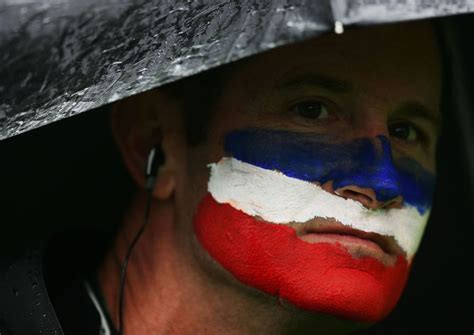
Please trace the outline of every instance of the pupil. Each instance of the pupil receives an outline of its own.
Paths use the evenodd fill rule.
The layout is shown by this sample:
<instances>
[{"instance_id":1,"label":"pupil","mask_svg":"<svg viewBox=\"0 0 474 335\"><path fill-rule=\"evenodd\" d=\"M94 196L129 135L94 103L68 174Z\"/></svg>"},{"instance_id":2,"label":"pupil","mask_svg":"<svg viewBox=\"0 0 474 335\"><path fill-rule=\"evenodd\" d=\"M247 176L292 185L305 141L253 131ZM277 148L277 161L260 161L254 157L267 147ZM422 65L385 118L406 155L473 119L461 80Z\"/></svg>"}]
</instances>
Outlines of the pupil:
<instances>
[{"instance_id":1,"label":"pupil","mask_svg":"<svg viewBox=\"0 0 474 335\"><path fill-rule=\"evenodd\" d=\"M298 108L298 111L300 115L306 118L310 118L314 119L319 117L322 111L321 110L321 104L316 103L312 102L304 102L306 103L301 103Z\"/></svg>"},{"instance_id":2,"label":"pupil","mask_svg":"<svg viewBox=\"0 0 474 335\"><path fill-rule=\"evenodd\" d=\"M409 135L409 131L410 131L409 127L402 125L397 125L392 128L392 135L398 137L398 138L407 139Z\"/></svg>"}]
</instances>

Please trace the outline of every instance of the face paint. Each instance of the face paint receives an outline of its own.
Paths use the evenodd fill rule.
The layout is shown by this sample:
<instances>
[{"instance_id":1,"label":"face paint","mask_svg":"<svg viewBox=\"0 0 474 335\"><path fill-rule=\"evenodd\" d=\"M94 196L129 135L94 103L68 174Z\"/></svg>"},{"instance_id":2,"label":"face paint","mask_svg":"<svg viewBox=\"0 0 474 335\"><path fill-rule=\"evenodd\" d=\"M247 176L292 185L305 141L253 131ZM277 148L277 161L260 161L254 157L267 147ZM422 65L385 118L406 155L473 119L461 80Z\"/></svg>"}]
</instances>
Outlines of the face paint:
<instances>
[{"instance_id":1,"label":"face paint","mask_svg":"<svg viewBox=\"0 0 474 335\"><path fill-rule=\"evenodd\" d=\"M264 169L240 161L233 158L224 158L217 164L211 164L211 175L208 186L209 191L217 202L231 204L233 208L240 210L249 215L259 217L268 222L281 224L297 222L303 223L315 218L334 218L339 222L354 229L393 237L410 259L415 254L421 239L429 214L426 207L422 215L414 206L405 206L401 209L377 210L367 209L359 202L334 195L313 184L294 178L289 178L279 172Z\"/></svg>"},{"instance_id":2,"label":"face paint","mask_svg":"<svg viewBox=\"0 0 474 335\"><path fill-rule=\"evenodd\" d=\"M306 181L324 183L331 180L334 182L334 189L350 185L374 189L378 201L384 201L392 199L399 195L403 196L404 203L417 207L421 214L430 206L434 185L434 177L416 162L407 158L393 162L389 140L382 135L372 139L364 138L355 140L350 142L334 144L334 140L326 136L316 136L312 134L296 134L291 132L260 129L246 129L232 132L226 136L224 147L236 159L265 169L279 171L287 176Z\"/></svg>"},{"instance_id":3,"label":"face paint","mask_svg":"<svg viewBox=\"0 0 474 335\"><path fill-rule=\"evenodd\" d=\"M365 322L374 322L383 319L395 306L405 285L410 266L403 257L399 256L395 265L388 268L374 258L369 257L353 258L344 247L338 244L322 243L308 243L298 238L294 229L284 225L276 225L259 221L227 204L218 204L210 194L204 198L199 207L194 221L197 238L210 255L242 283L283 299L300 308L314 312L333 315L337 317Z\"/></svg>"},{"instance_id":4,"label":"face paint","mask_svg":"<svg viewBox=\"0 0 474 335\"><path fill-rule=\"evenodd\" d=\"M287 300L297 306L311 311L332 314L339 317L371 322L382 319L393 309L403 290L410 268L410 261L418 246L429 212L434 177L417 163L407 159L393 162L389 141L384 137L335 144L327 138L280 131L247 129L227 134L224 148L233 158L223 158L218 164L211 164L211 176L209 182L209 194L202 200L195 218L196 235L202 244L213 257L243 283ZM386 266L373 257L354 258L343 245L336 243L309 243L298 238L294 229L283 224L290 222L304 222L316 217L335 218L343 224L356 229L394 237L409 257L399 256L393 266ZM402 209L368 210L356 201L344 199L325 191L310 181L322 183L333 180L334 188L351 185L373 189L378 200L385 201L401 195L405 201Z\"/></svg>"}]
</instances>

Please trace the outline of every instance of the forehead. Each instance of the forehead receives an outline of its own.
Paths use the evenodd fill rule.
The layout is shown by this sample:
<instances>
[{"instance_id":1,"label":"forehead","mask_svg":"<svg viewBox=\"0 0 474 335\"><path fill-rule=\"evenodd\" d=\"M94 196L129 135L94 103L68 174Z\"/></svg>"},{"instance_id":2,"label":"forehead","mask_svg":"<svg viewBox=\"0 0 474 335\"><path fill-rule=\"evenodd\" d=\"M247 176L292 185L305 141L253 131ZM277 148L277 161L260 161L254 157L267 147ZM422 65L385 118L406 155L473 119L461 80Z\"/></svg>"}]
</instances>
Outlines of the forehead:
<instances>
[{"instance_id":1,"label":"forehead","mask_svg":"<svg viewBox=\"0 0 474 335\"><path fill-rule=\"evenodd\" d=\"M369 27L351 28L341 35L327 34L304 42L282 47L249 59L239 70L234 79L238 82L243 83L248 90L260 91L264 88L270 88L283 81L307 74L315 74L338 79L351 84L361 94L368 94L373 97L380 97L384 99L399 98L422 100L421 103L432 105L438 103L440 83L440 56L433 24L427 20L407 23Z\"/></svg>"}]
</instances>

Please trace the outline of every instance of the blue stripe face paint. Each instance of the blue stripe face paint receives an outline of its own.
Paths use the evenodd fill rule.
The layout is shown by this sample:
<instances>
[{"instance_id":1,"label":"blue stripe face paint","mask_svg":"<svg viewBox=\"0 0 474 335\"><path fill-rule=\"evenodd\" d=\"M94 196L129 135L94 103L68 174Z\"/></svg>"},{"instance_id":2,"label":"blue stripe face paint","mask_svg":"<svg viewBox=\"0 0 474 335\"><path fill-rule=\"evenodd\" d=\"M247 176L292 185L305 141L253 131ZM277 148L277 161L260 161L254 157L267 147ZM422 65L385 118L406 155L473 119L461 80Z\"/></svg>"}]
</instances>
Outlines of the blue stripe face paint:
<instances>
[{"instance_id":1,"label":"blue stripe face paint","mask_svg":"<svg viewBox=\"0 0 474 335\"><path fill-rule=\"evenodd\" d=\"M318 182L322 184L333 180L334 190L349 185L353 185L374 190L378 201L387 201L402 195L405 204L416 207L421 214L431 207L431 202L434 189L435 179L434 175L425 169L415 160L408 158L401 158L394 161L392 157L392 151L388 137L380 136L372 138L364 138L342 143L334 143L327 135L316 135L277 130L247 128L230 132L225 136L224 149L235 158L244 162L266 169L280 171L287 176L311 182Z\"/></svg>"}]
</instances>

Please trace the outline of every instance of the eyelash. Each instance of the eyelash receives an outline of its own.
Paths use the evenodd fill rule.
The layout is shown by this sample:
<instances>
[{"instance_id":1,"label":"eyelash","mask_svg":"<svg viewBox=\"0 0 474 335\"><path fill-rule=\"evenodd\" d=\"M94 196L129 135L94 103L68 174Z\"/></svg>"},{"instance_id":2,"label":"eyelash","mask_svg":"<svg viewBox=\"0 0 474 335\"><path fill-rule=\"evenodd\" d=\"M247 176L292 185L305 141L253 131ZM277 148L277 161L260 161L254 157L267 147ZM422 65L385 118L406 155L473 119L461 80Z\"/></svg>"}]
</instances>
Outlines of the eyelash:
<instances>
[{"instance_id":1,"label":"eyelash","mask_svg":"<svg viewBox=\"0 0 474 335\"><path fill-rule=\"evenodd\" d=\"M319 98L307 98L307 99L296 101L289 105L288 110L292 116L295 116L302 120L306 123L310 123L312 124L316 123L320 123L334 116L333 108L331 108L331 104ZM327 116L320 118L320 113L314 118L303 115L304 111L298 111L297 108L305 105L306 104L308 108L311 104L316 105L321 109L324 108L324 111L320 112L322 113L326 112Z\"/></svg>"},{"instance_id":2,"label":"eyelash","mask_svg":"<svg viewBox=\"0 0 474 335\"><path fill-rule=\"evenodd\" d=\"M334 120L337 116L336 109L333 103L329 102L325 99L317 97L312 98L307 98L295 101L289 104L287 111L289 111L292 117L296 117L298 122L303 122L305 125L312 126ZM412 141L401 139L395 137L394 139L410 145L410 143L421 146L426 149L430 146L430 138L424 129L415 123L405 120L394 120L388 124L389 134L391 127L399 125L407 125L412 128L416 133L416 139ZM328 115L321 119L319 117L313 118L303 116L295 110L299 106L306 104L312 104L310 103L322 105L327 111Z\"/></svg>"},{"instance_id":3,"label":"eyelash","mask_svg":"<svg viewBox=\"0 0 474 335\"><path fill-rule=\"evenodd\" d=\"M408 121L399 120L399 121L392 122L392 123L388 125L389 131L390 133L390 128L394 126L401 125L407 125L413 128L416 133L416 137L418 137L412 142L418 143L422 145L428 145L428 137L424 130L416 124L412 122ZM412 141L401 139L399 140L406 142L410 142Z\"/></svg>"}]
</instances>

